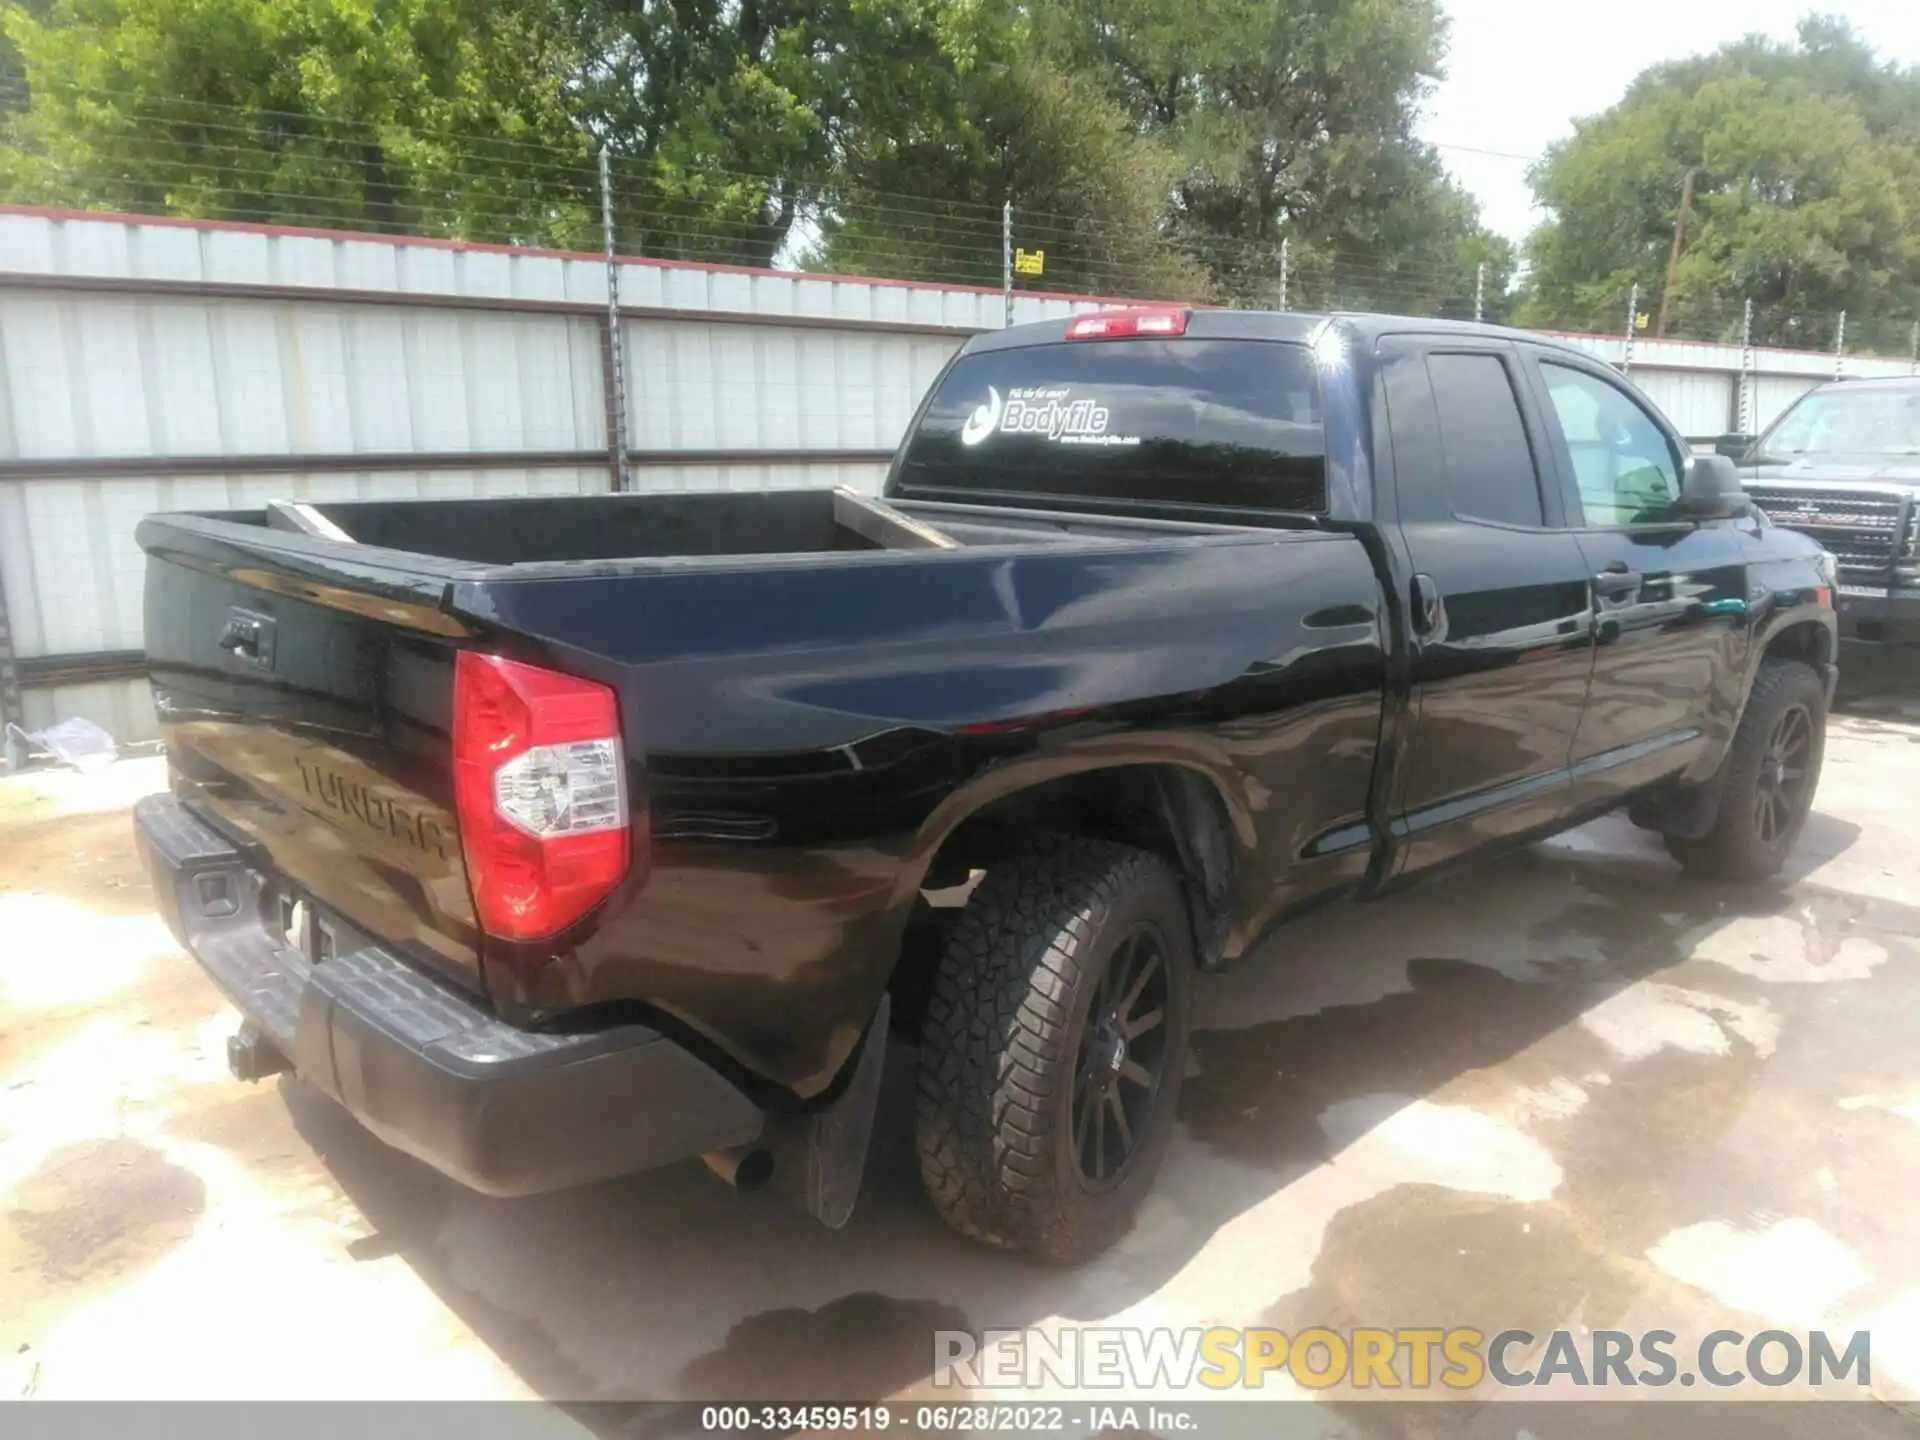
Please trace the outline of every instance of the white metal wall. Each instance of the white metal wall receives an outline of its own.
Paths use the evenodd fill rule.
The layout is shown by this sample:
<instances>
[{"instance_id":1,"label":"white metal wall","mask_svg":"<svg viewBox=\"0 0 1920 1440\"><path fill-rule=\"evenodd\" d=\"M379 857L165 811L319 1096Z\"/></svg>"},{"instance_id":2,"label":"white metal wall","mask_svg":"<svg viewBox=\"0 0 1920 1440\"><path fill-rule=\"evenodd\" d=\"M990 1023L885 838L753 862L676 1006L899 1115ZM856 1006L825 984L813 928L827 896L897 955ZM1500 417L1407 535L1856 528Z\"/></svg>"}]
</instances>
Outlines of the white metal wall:
<instances>
[{"instance_id":1,"label":"white metal wall","mask_svg":"<svg viewBox=\"0 0 1920 1440\"><path fill-rule=\"evenodd\" d=\"M1736 389L1741 368L1741 350L1737 347L1668 340L1635 340L1628 369L1631 379L1668 414L1683 434L1702 436L1728 433L1733 429ZM1820 353L1758 349L1754 353L1753 388L1754 430L1764 429L1799 396L1836 376L1835 356ZM1855 357L1846 360L1840 372L1851 378L1909 375L1916 369L1911 362ZM1622 338L1562 334L1555 335L1618 367L1630 359Z\"/></svg>"},{"instance_id":2,"label":"white metal wall","mask_svg":"<svg viewBox=\"0 0 1920 1440\"><path fill-rule=\"evenodd\" d=\"M607 487L607 426L601 331L607 280L599 257L245 227L0 209L0 463L248 456L250 474L92 474L70 464L59 477L0 478L0 567L17 653L31 658L139 648L144 564L132 535L140 517L160 509L257 507L267 500L588 492ZM641 489L753 489L842 484L877 489L885 466L868 456L893 447L930 381L967 334L1003 323L1003 297L983 290L625 261L621 271L630 445L647 459L631 473ZM1730 429L1738 349L1644 340L1635 344L1631 375L1688 435ZM29 724L83 714L130 741L153 733L143 682L111 681L26 691ZM1755 420L1763 426L1799 394L1833 374L1832 357L1759 351ZM471 457L468 468L302 470L301 456ZM1015 322L1065 316L1095 301L1019 297ZM1568 337L1616 365L1625 357L1620 339ZM1848 374L1905 373L1906 365L1850 360ZM570 458L516 465L530 451Z\"/></svg>"},{"instance_id":3,"label":"white metal wall","mask_svg":"<svg viewBox=\"0 0 1920 1440\"><path fill-rule=\"evenodd\" d=\"M897 442L925 390L962 340L959 336L815 329L671 320L630 321L626 328L630 445L641 450L716 449L889 449Z\"/></svg>"},{"instance_id":4,"label":"white metal wall","mask_svg":"<svg viewBox=\"0 0 1920 1440\"><path fill-rule=\"evenodd\" d=\"M43 729L57 721L77 716L96 723L124 745L157 739L157 726L146 681L108 680L90 683L39 687L27 690L22 698L25 727L30 731Z\"/></svg>"},{"instance_id":5,"label":"white metal wall","mask_svg":"<svg viewBox=\"0 0 1920 1440\"><path fill-rule=\"evenodd\" d=\"M320 301L258 301L0 290L0 342L5 368L4 404L0 404L0 456L14 458L332 453L583 448L604 443L600 347L594 323L582 317L342 306Z\"/></svg>"},{"instance_id":6,"label":"white metal wall","mask_svg":"<svg viewBox=\"0 0 1920 1440\"><path fill-rule=\"evenodd\" d=\"M578 494L606 488L605 467L594 470L492 470L114 478L99 480L44 480L0 485L0 558L17 653L26 657L140 648L144 558L132 536L141 517L160 510L257 509L274 499L323 501L374 498L443 498L527 494Z\"/></svg>"},{"instance_id":7,"label":"white metal wall","mask_svg":"<svg viewBox=\"0 0 1920 1440\"><path fill-rule=\"evenodd\" d=\"M1732 419L1737 376L1693 371L1645 371L1637 368L1633 376L1640 389L1664 411L1683 435L1700 436L1725 434L1735 428Z\"/></svg>"}]
</instances>

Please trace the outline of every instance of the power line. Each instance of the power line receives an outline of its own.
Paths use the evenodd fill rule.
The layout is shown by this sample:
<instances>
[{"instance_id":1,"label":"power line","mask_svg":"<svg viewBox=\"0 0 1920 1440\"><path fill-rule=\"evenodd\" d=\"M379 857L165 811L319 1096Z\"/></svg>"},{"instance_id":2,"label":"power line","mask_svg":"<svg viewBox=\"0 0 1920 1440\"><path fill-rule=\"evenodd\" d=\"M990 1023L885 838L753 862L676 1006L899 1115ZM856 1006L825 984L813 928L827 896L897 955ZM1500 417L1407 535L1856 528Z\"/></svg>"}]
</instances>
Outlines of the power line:
<instances>
[{"instance_id":1,"label":"power line","mask_svg":"<svg viewBox=\"0 0 1920 1440\"><path fill-rule=\"evenodd\" d=\"M55 81L52 89L124 99L121 128L102 137L95 164L71 166L62 155L21 150L15 192L62 205L525 245L598 249L599 182L590 135L572 131L560 145L287 111L258 111L189 100L159 104L125 93ZM649 156L610 157L617 236L631 253L692 263L744 263L801 275L828 271L926 283L992 287L1000 280L1000 200L902 191L849 179L751 173L715 166L679 173ZM1298 308L1458 313L1473 293L1474 265L1427 253L1396 257L1341 247L1321 248L1297 230L1238 236L1189 228L1164 211L1135 224L1117 213L1090 215L1031 208L1014 200L1015 243L1047 252L1047 275L1023 294L1078 293L1204 303L1268 303L1278 298L1281 239L1290 241L1290 297ZM1674 338L1726 340L1742 318L1740 298L1675 294L1669 332ZM1763 305L1756 314L1760 332L1814 349L1837 331L1837 316ZM1911 319L1892 321L1860 316L1848 328L1855 345L1895 344L1906 353ZM1425 139L1436 150L1529 162L1541 157ZM1618 312L1610 305L1602 333L1618 328ZM358 136L378 139L378 153L363 152Z\"/></svg>"},{"instance_id":2,"label":"power line","mask_svg":"<svg viewBox=\"0 0 1920 1440\"><path fill-rule=\"evenodd\" d=\"M1532 163L1545 157L1543 153L1525 154L1428 139L1422 142L1440 150L1525 163Z\"/></svg>"},{"instance_id":3,"label":"power line","mask_svg":"<svg viewBox=\"0 0 1920 1440\"><path fill-rule=\"evenodd\" d=\"M345 130L383 143L403 139L428 142L453 142L464 156L536 172L577 177L587 189L598 180L591 154L596 147L594 137L582 126L571 132L584 148L578 151L544 142L453 131L361 117L263 107L240 107L186 97L169 97L162 106L127 89L87 84L60 78L35 77L33 86L74 95L133 102L122 111L130 118L165 124L182 124L246 136L257 141L252 148L298 150L304 145L339 143ZM701 164L697 177L762 185L795 183L793 177L758 174ZM1435 149L1529 163L1541 157L1429 139L1419 139ZM996 225L1000 200L955 200L944 202L979 214ZM1081 222L1078 215L1021 207L1030 222L1044 218L1070 228ZM926 195L855 184L862 193L889 200L925 201ZM0 94L18 100L31 99L32 87L14 80L0 83ZM285 121L291 128L268 137L261 132L262 121ZM828 192L835 187L822 177L811 187ZM615 169L634 158L615 155ZM150 143L150 137L127 137L135 143ZM352 157L340 156L333 163L350 163Z\"/></svg>"}]
</instances>

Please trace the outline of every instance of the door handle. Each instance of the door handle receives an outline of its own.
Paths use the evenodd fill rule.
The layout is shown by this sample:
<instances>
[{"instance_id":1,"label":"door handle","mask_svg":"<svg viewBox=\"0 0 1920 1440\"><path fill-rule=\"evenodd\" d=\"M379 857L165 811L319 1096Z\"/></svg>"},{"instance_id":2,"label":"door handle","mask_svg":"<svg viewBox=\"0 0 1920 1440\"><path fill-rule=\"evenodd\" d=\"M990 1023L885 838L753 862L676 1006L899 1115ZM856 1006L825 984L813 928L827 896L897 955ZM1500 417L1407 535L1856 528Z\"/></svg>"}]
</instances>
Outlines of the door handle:
<instances>
[{"instance_id":1,"label":"door handle","mask_svg":"<svg viewBox=\"0 0 1920 1440\"><path fill-rule=\"evenodd\" d=\"M1410 596L1413 627L1418 634L1433 635L1442 628L1444 621L1444 606L1438 585L1430 575L1419 573L1412 576L1410 584Z\"/></svg>"},{"instance_id":2,"label":"door handle","mask_svg":"<svg viewBox=\"0 0 1920 1440\"><path fill-rule=\"evenodd\" d=\"M258 659L260 635L257 628L252 622L235 617L228 620L219 639L220 648L250 659Z\"/></svg>"},{"instance_id":3,"label":"door handle","mask_svg":"<svg viewBox=\"0 0 1920 1440\"><path fill-rule=\"evenodd\" d=\"M1613 598L1638 592L1643 582L1643 573L1628 568L1623 562L1613 562L1592 577L1592 582L1596 595L1605 598Z\"/></svg>"},{"instance_id":4,"label":"door handle","mask_svg":"<svg viewBox=\"0 0 1920 1440\"><path fill-rule=\"evenodd\" d=\"M235 607L229 611L217 642L218 648L247 663L271 669L274 661L274 620L270 617Z\"/></svg>"}]
</instances>

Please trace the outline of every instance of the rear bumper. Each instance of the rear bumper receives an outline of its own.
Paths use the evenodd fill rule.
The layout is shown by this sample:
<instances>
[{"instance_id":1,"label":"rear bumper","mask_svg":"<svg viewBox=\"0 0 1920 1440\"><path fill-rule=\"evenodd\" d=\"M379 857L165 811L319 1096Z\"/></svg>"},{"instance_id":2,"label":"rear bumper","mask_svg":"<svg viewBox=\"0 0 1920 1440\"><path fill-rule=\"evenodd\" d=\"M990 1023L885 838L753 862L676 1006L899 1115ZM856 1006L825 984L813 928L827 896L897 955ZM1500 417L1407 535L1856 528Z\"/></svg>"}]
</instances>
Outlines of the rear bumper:
<instances>
[{"instance_id":1,"label":"rear bumper","mask_svg":"<svg viewBox=\"0 0 1920 1440\"><path fill-rule=\"evenodd\" d=\"M151 796L135 806L136 835L162 913L176 937L304 1080L329 1094L381 1139L472 1188L493 1195L533 1194L656 1167L758 1137L764 1116L735 1086L687 1050L646 1027L626 1026L577 1036L536 1033L509 1026L467 997L437 983L375 943L314 964L275 937L262 918L272 880L171 796Z\"/></svg>"}]
</instances>

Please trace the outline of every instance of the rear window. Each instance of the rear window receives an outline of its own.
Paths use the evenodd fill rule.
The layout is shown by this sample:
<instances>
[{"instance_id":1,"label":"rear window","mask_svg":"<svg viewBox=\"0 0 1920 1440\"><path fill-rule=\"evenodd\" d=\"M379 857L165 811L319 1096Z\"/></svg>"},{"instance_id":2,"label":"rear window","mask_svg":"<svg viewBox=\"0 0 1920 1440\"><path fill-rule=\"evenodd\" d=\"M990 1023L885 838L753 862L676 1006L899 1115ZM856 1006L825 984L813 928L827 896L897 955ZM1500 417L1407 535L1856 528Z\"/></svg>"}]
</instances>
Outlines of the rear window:
<instances>
[{"instance_id":1,"label":"rear window","mask_svg":"<svg viewBox=\"0 0 1920 1440\"><path fill-rule=\"evenodd\" d=\"M1311 351L1300 345L1248 340L1128 340L1061 343L964 356L942 379L902 459L898 483L912 491L953 490L998 492L1041 501L1050 498L1214 505L1316 513L1326 508L1325 449L1318 379Z\"/></svg>"}]
</instances>

